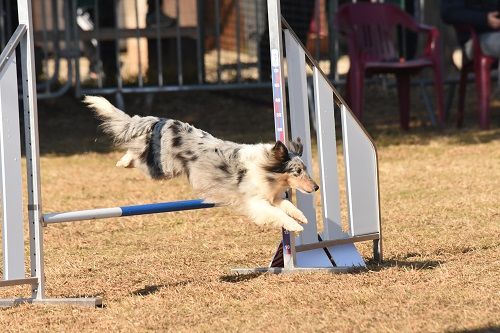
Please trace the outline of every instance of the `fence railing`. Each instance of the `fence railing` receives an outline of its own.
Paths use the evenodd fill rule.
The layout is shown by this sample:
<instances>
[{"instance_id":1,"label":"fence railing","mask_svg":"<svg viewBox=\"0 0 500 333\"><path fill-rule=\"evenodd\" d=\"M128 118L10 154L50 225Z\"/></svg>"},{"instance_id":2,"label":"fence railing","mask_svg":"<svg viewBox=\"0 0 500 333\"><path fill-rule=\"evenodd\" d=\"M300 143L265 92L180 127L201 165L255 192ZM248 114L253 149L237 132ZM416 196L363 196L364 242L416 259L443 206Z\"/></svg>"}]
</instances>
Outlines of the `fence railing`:
<instances>
[{"instance_id":1,"label":"fence railing","mask_svg":"<svg viewBox=\"0 0 500 333\"><path fill-rule=\"evenodd\" d=\"M109 94L196 90L232 89L269 86L269 49L266 0L112 0L108 1L88 0L41 0L33 2L35 53L39 98L57 97L73 89L77 96L84 94ZM283 15L320 65L323 72L327 73L334 83L343 83L342 69L337 66L344 50L331 20L339 6L339 0L307 0L299 1L281 0ZM17 25L16 2L11 0L0 0L0 45L2 49ZM412 3L409 9L418 19L423 19L424 3L436 6L428 1L395 1L390 1L403 6Z\"/></svg>"}]
</instances>

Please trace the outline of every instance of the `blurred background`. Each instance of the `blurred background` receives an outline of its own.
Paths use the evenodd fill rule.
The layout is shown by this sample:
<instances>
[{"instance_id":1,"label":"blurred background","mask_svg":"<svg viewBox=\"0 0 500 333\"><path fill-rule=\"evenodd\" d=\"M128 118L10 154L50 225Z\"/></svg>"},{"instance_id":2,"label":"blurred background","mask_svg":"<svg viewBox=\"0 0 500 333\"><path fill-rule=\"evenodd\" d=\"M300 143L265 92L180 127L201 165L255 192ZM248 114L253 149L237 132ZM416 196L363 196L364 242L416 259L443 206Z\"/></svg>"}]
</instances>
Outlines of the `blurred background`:
<instances>
[{"instance_id":1,"label":"blurred background","mask_svg":"<svg viewBox=\"0 0 500 333\"><path fill-rule=\"evenodd\" d=\"M115 93L269 87L268 54L267 9L265 0L38 0L33 2L33 17L35 32L39 98L54 98L70 91L77 96L88 93L110 94ZM345 43L333 27L333 18L339 6L352 1L326 0L313 0L301 1L281 0L282 13L313 56L335 84L343 84L349 67ZM451 59L452 53L457 47L453 29L439 19L439 2L423 0L393 0L384 2L397 5L414 17L419 22L435 26L440 30L446 82L457 80L458 72ZM16 0L0 0L0 47L3 48L17 25ZM420 50L424 41L404 32L400 45L401 57L411 58ZM387 75L374 82L386 84Z\"/></svg>"}]
</instances>

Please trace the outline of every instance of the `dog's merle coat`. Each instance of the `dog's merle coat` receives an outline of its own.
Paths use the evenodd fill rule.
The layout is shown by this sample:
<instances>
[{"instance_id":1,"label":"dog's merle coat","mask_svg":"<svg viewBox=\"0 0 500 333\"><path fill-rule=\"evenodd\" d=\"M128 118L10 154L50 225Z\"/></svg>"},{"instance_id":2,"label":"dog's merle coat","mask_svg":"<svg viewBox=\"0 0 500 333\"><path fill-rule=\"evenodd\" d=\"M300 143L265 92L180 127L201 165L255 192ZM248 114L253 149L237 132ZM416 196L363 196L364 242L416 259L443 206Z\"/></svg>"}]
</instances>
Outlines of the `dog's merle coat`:
<instances>
[{"instance_id":1,"label":"dog's merle coat","mask_svg":"<svg viewBox=\"0 0 500 333\"><path fill-rule=\"evenodd\" d=\"M117 164L118 166L139 168L154 179L168 179L185 174L192 186L205 200L223 204L232 204L254 220L258 224L272 224L293 231L300 231L304 229L296 222L307 223L306 217L288 201L281 199L284 191L291 187L310 193L319 188L310 177L303 162L299 157L302 153L302 146L299 141L291 143L290 150L281 142L274 144L240 144L215 138L210 134L181 121L148 116L149 117L130 116L119 110L102 97L86 96L85 101L103 121L103 130L113 136L116 144L128 150Z\"/></svg>"}]
</instances>

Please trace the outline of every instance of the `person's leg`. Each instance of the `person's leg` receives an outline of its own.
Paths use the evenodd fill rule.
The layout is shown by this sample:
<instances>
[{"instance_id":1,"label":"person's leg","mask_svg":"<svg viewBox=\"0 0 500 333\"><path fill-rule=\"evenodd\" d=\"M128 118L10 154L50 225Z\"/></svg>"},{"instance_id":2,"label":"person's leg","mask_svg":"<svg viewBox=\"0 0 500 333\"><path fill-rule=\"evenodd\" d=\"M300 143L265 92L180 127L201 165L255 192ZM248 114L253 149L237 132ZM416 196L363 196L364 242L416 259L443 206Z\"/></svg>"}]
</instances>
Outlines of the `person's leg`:
<instances>
[{"instance_id":1,"label":"person's leg","mask_svg":"<svg viewBox=\"0 0 500 333\"><path fill-rule=\"evenodd\" d=\"M100 41L100 55L102 63L102 69L105 76L104 79L106 85L115 85L117 81L117 77L119 74L119 69L117 65L117 42L114 40L107 40L103 41ZM109 28L116 29L116 12L117 8L114 8L115 2L111 2L111 7L109 1L97 1L98 7L98 14L92 12L94 22L97 15L98 22L97 23L100 28Z\"/></svg>"},{"instance_id":2,"label":"person's leg","mask_svg":"<svg viewBox=\"0 0 500 333\"><path fill-rule=\"evenodd\" d=\"M315 1L309 0L281 0L282 13L283 15L303 44L306 45L307 41L307 37L312 17L313 17L315 5Z\"/></svg>"},{"instance_id":3,"label":"person's leg","mask_svg":"<svg viewBox=\"0 0 500 333\"><path fill-rule=\"evenodd\" d=\"M147 4L148 8L147 12L149 13L151 12L155 12L157 7L156 4L157 0L147 0ZM161 5L160 6L161 8Z\"/></svg>"},{"instance_id":4,"label":"person's leg","mask_svg":"<svg viewBox=\"0 0 500 333\"><path fill-rule=\"evenodd\" d=\"M479 35L480 42L481 48L484 54L487 55L495 57L500 58L500 31L496 31L494 32L484 33Z\"/></svg>"},{"instance_id":5,"label":"person's leg","mask_svg":"<svg viewBox=\"0 0 500 333\"><path fill-rule=\"evenodd\" d=\"M146 24L149 26L156 25L159 17L159 20L161 27L173 27L176 23L176 19L166 15L162 10L163 6L163 0L148 0L147 2L148 8L146 18ZM159 13L156 11L159 10Z\"/></svg>"}]
</instances>

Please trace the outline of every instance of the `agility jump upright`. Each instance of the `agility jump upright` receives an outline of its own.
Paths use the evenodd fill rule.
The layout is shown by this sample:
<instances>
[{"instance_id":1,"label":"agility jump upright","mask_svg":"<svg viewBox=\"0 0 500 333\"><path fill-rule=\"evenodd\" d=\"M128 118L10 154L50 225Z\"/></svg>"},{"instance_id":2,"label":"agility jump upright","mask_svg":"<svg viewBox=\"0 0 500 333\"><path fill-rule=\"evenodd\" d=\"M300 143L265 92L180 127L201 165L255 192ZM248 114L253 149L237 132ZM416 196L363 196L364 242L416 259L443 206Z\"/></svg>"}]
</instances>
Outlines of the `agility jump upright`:
<instances>
[{"instance_id":1,"label":"agility jump upright","mask_svg":"<svg viewBox=\"0 0 500 333\"><path fill-rule=\"evenodd\" d=\"M269 267L232 270L238 273L271 272L277 273L310 270L325 270L333 272L341 272L354 267L364 267L366 264L353 243L373 240L373 256L375 260L382 261L382 243L378 175L378 159L374 142L360 123L352 113L346 103L282 16L279 0L269 0L267 4L268 8L268 16L274 113L276 139L287 143L289 135L287 116L290 115L290 133L293 138L301 137L304 145L303 159L308 169L313 170L310 124L310 114L307 90L307 65L313 71L314 112L317 131L316 136L317 140L321 190L321 212L323 231L318 233L314 196L296 192L297 206L305 215L309 222L299 236L295 237L286 230L282 230L282 241ZM349 231L342 228L340 187L339 179L335 117L335 113L340 113L342 137L343 159L345 170L345 183ZM286 49L286 61L283 57ZM287 106L287 90L289 98Z\"/></svg>"},{"instance_id":2,"label":"agility jump upright","mask_svg":"<svg viewBox=\"0 0 500 333\"><path fill-rule=\"evenodd\" d=\"M373 241L374 258L380 260L382 255L379 200L377 155L373 142L314 60L299 41L291 29L281 17L280 0L268 0L268 13L270 36L270 47L276 139L288 141L287 115L291 117L291 136L302 138L304 146L304 160L308 168L312 171L312 152L307 89L306 65L313 69L315 111L317 126L318 155L320 164L321 198L323 231L319 234L316 222L316 210L313 196L297 193L297 205L304 213L310 222L299 237L295 237L286 231L282 233L283 239L268 268L234 269L235 273L267 272L282 273L310 270L325 270L333 272L344 272L366 264L353 243L363 241ZM34 47L31 14L31 0L18 0L19 25L0 56L0 174L2 215L3 275L0 286L32 285L31 297L0 300L0 306L11 306L22 303L67 304L97 306L102 304L102 298L46 298L45 291L42 227L55 223L195 209L210 208L216 206L198 199L183 201L46 214L42 213L36 86L34 63ZM30 272L28 277L25 271L23 220L21 150L19 123L18 87L15 49L20 45L21 57L27 178ZM342 230L334 114L340 111L348 209L349 231ZM282 33L284 33L287 56L287 74L284 66ZM286 81L288 85L289 113L286 104Z\"/></svg>"}]
</instances>

